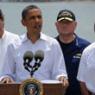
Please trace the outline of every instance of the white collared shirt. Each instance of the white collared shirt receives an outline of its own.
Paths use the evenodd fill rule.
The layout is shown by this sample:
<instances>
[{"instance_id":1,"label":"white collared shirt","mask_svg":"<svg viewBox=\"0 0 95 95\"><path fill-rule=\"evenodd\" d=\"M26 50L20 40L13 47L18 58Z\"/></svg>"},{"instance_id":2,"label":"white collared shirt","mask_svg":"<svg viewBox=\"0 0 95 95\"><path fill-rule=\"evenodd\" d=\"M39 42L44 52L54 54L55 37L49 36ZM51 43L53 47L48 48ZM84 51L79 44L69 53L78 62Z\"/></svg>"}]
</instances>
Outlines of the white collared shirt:
<instances>
[{"instance_id":1,"label":"white collared shirt","mask_svg":"<svg viewBox=\"0 0 95 95\"><path fill-rule=\"evenodd\" d=\"M41 33L40 39L38 40L34 43L32 43L27 37L25 33L22 37L21 35L21 38L17 41L16 41L9 46L8 49L6 58L5 63L5 65L3 69L4 71L3 70L3 75L7 75L12 77L14 78L16 82L20 82L26 79L31 77L29 72L25 69L23 64L24 62L23 57L26 51L32 51L32 52L34 55L37 50L42 50L44 53L44 59L41 64L41 65L37 71L35 71L33 77L39 80L48 80L48 79L50 80L55 79L59 76L64 75L62 76L67 76L65 66L63 55L60 47L57 41L56 40ZM35 64L34 58L30 64L33 66L34 62Z\"/></svg>"},{"instance_id":2,"label":"white collared shirt","mask_svg":"<svg viewBox=\"0 0 95 95\"><path fill-rule=\"evenodd\" d=\"M77 79L80 81L84 82L86 85L89 91L93 92L94 94L95 92L95 43L92 43L91 45L86 48L85 49L83 52L80 63L79 68Z\"/></svg>"},{"instance_id":3,"label":"white collared shirt","mask_svg":"<svg viewBox=\"0 0 95 95\"><path fill-rule=\"evenodd\" d=\"M8 45L15 39L18 37L17 35L12 33L5 30L4 29L4 33L2 37L1 39L0 37L0 74L1 76L2 69L4 62L4 60L6 53Z\"/></svg>"}]
</instances>

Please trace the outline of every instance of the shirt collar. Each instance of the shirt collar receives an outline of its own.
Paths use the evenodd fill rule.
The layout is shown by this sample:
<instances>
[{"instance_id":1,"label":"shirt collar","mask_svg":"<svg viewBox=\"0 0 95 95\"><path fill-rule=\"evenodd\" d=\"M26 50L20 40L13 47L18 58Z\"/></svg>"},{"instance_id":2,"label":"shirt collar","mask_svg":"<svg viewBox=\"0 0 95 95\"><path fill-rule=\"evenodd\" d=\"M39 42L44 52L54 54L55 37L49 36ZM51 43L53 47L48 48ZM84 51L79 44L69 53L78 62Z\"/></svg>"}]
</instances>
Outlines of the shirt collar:
<instances>
[{"instance_id":1,"label":"shirt collar","mask_svg":"<svg viewBox=\"0 0 95 95\"><path fill-rule=\"evenodd\" d=\"M7 31L6 33L5 29L1 39L4 39L6 35Z\"/></svg>"},{"instance_id":2,"label":"shirt collar","mask_svg":"<svg viewBox=\"0 0 95 95\"><path fill-rule=\"evenodd\" d=\"M27 36L27 33L25 33L25 34L21 36L22 42L28 41L29 40ZM40 39L43 40L47 41L47 36L43 33L41 31L40 35Z\"/></svg>"}]
</instances>

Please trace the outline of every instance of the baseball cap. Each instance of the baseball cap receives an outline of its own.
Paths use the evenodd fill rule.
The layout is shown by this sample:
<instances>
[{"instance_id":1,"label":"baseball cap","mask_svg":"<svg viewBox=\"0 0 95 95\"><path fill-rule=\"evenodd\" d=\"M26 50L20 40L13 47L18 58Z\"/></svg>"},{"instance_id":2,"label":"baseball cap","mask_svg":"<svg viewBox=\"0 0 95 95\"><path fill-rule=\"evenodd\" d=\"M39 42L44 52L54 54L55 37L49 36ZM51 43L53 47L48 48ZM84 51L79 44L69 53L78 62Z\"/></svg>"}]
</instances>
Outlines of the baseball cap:
<instances>
[{"instance_id":1,"label":"baseball cap","mask_svg":"<svg viewBox=\"0 0 95 95\"><path fill-rule=\"evenodd\" d=\"M57 17L57 21L65 20L70 21L75 21L76 19L74 13L72 11L65 9L66 10L61 10L58 15Z\"/></svg>"}]
</instances>

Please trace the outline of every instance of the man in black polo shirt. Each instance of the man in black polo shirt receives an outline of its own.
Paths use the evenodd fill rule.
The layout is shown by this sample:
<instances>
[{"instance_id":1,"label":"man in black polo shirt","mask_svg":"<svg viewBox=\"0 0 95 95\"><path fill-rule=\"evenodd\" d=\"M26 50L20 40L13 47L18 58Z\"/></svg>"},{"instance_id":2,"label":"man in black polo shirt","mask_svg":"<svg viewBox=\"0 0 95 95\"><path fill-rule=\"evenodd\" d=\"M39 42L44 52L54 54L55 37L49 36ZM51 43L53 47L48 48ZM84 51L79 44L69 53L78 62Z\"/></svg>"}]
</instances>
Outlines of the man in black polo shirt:
<instances>
[{"instance_id":1,"label":"man in black polo shirt","mask_svg":"<svg viewBox=\"0 0 95 95\"><path fill-rule=\"evenodd\" d=\"M77 74L80 60L82 52L83 52L84 48L90 44L89 42L77 36L74 32L76 28L77 24L75 16L73 12L69 10L61 10L58 15L56 24L56 27L59 34L56 38L58 41L61 47L65 60L66 68L68 76L69 83L69 87L68 87L65 95L81 95L80 87L79 83L77 79Z\"/></svg>"}]
</instances>

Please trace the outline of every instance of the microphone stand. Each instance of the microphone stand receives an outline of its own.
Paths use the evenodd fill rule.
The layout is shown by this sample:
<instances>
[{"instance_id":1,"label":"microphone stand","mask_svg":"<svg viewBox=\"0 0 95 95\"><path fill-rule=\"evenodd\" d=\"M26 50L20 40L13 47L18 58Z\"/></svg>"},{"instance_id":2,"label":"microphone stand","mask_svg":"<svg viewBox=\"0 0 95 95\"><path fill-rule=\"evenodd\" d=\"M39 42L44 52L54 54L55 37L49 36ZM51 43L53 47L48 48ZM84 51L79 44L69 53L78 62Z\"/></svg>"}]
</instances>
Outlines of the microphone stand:
<instances>
[{"instance_id":1,"label":"microphone stand","mask_svg":"<svg viewBox=\"0 0 95 95\"><path fill-rule=\"evenodd\" d=\"M41 65L41 62L37 63L39 62L35 62L34 66L32 66L30 74L32 77L34 73L37 69L38 71L38 69Z\"/></svg>"},{"instance_id":2,"label":"microphone stand","mask_svg":"<svg viewBox=\"0 0 95 95\"><path fill-rule=\"evenodd\" d=\"M37 60L33 66L30 65L30 62L26 63L28 62L24 62L24 68L30 73L31 77L32 77L35 71L38 70L38 69L41 65L41 61L37 62Z\"/></svg>"}]
</instances>

